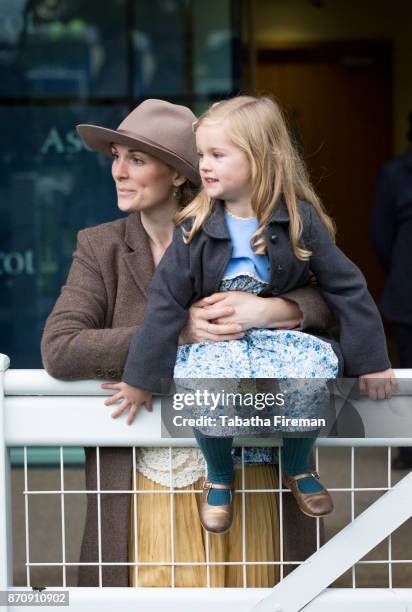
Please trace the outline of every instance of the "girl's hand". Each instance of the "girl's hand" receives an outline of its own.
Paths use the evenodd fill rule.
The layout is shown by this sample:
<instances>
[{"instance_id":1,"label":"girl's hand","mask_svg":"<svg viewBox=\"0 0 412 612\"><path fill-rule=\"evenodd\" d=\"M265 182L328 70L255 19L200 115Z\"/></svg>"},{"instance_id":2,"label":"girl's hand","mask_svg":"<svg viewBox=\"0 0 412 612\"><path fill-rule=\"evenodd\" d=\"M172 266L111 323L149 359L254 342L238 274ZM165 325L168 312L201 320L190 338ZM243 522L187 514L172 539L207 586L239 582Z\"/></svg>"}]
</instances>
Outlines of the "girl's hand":
<instances>
[{"instance_id":1,"label":"girl's hand","mask_svg":"<svg viewBox=\"0 0 412 612\"><path fill-rule=\"evenodd\" d=\"M240 324L232 321L217 324L211 320L215 318L223 318L234 314L234 308L226 305L217 305L212 309L202 307L203 299L190 306L188 321L179 338L179 344L196 343L204 341L213 342L228 340L241 339L244 335Z\"/></svg>"},{"instance_id":2,"label":"girl's hand","mask_svg":"<svg viewBox=\"0 0 412 612\"><path fill-rule=\"evenodd\" d=\"M394 373L392 369L386 369L388 370L365 374L359 377L359 387L361 391L367 394L370 399L377 400L390 399L392 393L398 390L398 385Z\"/></svg>"},{"instance_id":3,"label":"girl's hand","mask_svg":"<svg viewBox=\"0 0 412 612\"><path fill-rule=\"evenodd\" d=\"M107 383L101 384L101 388L106 389L113 389L119 391L104 401L104 404L108 406L117 402L123 400L117 410L111 414L112 418L116 418L130 407L130 413L127 419L127 424L131 425L135 417L139 407L144 404L147 411L152 412L152 393L127 384L128 383L123 382L117 383Z\"/></svg>"}]
</instances>

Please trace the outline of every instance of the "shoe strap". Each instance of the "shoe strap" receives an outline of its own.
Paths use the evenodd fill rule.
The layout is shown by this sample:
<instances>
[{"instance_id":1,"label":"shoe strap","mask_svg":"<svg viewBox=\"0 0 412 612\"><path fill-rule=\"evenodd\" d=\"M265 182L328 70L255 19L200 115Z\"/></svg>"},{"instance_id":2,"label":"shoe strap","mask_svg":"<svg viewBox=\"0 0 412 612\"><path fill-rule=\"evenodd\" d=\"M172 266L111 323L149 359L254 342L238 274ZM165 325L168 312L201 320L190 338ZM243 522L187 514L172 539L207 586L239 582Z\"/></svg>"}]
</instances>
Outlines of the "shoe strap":
<instances>
[{"instance_id":1,"label":"shoe strap","mask_svg":"<svg viewBox=\"0 0 412 612\"><path fill-rule=\"evenodd\" d=\"M320 478L320 476L318 472L316 471L310 471L312 472L307 472L296 475L292 475L288 474L289 477L296 481L302 479L309 477L313 477L319 480Z\"/></svg>"},{"instance_id":2,"label":"shoe strap","mask_svg":"<svg viewBox=\"0 0 412 612\"><path fill-rule=\"evenodd\" d=\"M234 486L234 483L227 484L225 483L213 483L207 480L205 480L203 484L203 488L206 489L218 489L229 490L233 490Z\"/></svg>"}]
</instances>

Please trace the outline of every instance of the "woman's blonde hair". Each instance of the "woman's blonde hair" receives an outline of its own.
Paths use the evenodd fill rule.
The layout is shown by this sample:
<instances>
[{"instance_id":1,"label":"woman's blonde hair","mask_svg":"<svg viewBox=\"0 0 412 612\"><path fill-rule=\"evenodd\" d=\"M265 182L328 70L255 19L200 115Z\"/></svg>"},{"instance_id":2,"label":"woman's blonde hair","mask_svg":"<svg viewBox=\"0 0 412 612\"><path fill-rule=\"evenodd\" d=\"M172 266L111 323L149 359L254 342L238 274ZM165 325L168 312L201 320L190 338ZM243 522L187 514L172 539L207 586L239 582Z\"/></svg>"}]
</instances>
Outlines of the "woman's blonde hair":
<instances>
[{"instance_id":1,"label":"woman's blonde hair","mask_svg":"<svg viewBox=\"0 0 412 612\"><path fill-rule=\"evenodd\" d=\"M223 124L232 143L245 153L250 165L252 194L251 205L260 225L251 240L254 251L258 254L267 253L263 232L279 200L282 196L288 208L290 220L290 237L293 250L297 258L305 261L312 253L298 244L303 230L296 200L304 200L313 206L333 239L335 235L335 226L333 220L327 215L311 183L304 163L292 144L284 116L278 104L269 96L256 97L241 95L214 104L202 114L194 126L194 132L201 126L209 126ZM215 200L207 195L203 188L193 201L177 213L175 220L178 225L189 218L194 217L194 221L190 230L184 232L184 241L189 244L195 235L200 231L206 219L212 210Z\"/></svg>"}]
</instances>

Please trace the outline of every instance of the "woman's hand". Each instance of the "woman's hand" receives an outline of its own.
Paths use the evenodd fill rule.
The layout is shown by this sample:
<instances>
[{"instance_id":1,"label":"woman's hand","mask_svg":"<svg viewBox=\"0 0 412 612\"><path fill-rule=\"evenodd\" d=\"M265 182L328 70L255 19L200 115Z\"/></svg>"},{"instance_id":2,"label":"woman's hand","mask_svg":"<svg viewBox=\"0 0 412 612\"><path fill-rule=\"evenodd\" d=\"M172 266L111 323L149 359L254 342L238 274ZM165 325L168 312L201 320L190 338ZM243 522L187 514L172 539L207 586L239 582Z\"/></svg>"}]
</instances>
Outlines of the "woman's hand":
<instances>
[{"instance_id":1,"label":"woman's hand","mask_svg":"<svg viewBox=\"0 0 412 612\"><path fill-rule=\"evenodd\" d=\"M398 390L398 385L394 373L392 369L386 369L388 370L365 374L359 377L359 385L360 391L366 393L370 399L377 400L390 399L392 393Z\"/></svg>"},{"instance_id":2,"label":"woman's hand","mask_svg":"<svg viewBox=\"0 0 412 612\"><path fill-rule=\"evenodd\" d=\"M197 302L195 306L201 306L214 325L239 325L241 330L245 331L252 328L267 328L292 329L301 323L302 314L298 306L290 300L276 297L270 298L263 298L251 293L239 291L228 291L213 294ZM222 315L219 311L223 308L227 308L232 311Z\"/></svg>"},{"instance_id":3,"label":"woman's hand","mask_svg":"<svg viewBox=\"0 0 412 612\"><path fill-rule=\"evenodd\" d=\"M147 411L152 412L152 393L130 385L124 382L120 382L118 383L107 383L101 384L101 388L106 389L113 389L119 391L104 401L104 404L108 406L117 402L123 400L117 410L111 414L112 418L116 418L130 407L130 413L127 420L127 424L131 425L135 417L139 407L144 404Z\"/></svg>"},{"instance_id":4,"label":"woman's hand","mask_svg":"<svg viewBox=\"0 0 412 612\"><path fill-rule=\"evenodd\" d=\"M212 321L216 318L223 320L224 318L229 317L235 314L235 307L224 305L217 305L212 308L204 307L204 300L200 300L190 307L188 321L179 338L179 344L196 343L204 341L213 342L239 339L243 337L244 333L240 324L232 321L222 322L217 323Z\"/></svg>"}]
</instances>

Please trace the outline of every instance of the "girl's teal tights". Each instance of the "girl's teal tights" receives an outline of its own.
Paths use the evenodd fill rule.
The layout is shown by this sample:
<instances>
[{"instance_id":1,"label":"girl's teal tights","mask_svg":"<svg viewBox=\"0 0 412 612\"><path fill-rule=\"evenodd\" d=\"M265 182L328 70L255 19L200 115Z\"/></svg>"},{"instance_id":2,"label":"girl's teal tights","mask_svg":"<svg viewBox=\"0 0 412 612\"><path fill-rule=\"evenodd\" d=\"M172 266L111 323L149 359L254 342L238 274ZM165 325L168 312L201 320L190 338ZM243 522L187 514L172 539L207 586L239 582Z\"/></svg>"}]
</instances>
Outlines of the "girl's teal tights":
<instances>
[{"instance_id":1,"label":"girl's teal tights","mask_svg":"<svg viewBox=\"0 0 412 612\"><path fill-rule=\"evenodd\" d=\"M233 458L231 453L233 438L206 436L194 428L194 433L199 446L205 458L207 465L208 480L215 483L231 484L234 480ZM310 453L315 442L318 431L314 432L313 437L305 438L284 438L282 456L284 471L291 475L299 474L303 472L312 471L309 462ZM322 490L322 486L315 477L311 476L297 481L299 489L302 493L314 493ZM230 495L228 490L209 489L208 503L212 505L220 505L229 503Z\"/></svg>"},{"instance_id":2,"label":"girl's teal tights","mask_svg":"<svg viewBox=\"0 0 412 612\"><path fill-rule=\"evenodd\" d=\"M283 438L282 461L282 469L290 475L296 475L305 472L312 472L309 462L310 454L320 429L313 432L313 437L291 438ZM297 481L299 490L303 493L314 493L322 490L322 486L317 479L311 476Z\"/></svg>"},{"instance_id":3,"label":"girl's teal tights","mask_svg":"<svg viewBox=\"0 0 412 612\"><path fill-rule=\"evenodd\" d=\"M203 453L207 464L207 477L210 482L229 484L234 481L234 477L233 460L231 452L233 439L232 437L219 437L205 436L198 430L194 429L195 436L199 446ZM221 505L229 503L230 497L230 491L226 490L210 489L207 500L210 505Z\"/></svg>"}]
</instances>

